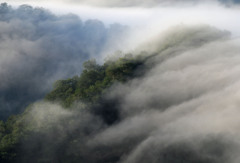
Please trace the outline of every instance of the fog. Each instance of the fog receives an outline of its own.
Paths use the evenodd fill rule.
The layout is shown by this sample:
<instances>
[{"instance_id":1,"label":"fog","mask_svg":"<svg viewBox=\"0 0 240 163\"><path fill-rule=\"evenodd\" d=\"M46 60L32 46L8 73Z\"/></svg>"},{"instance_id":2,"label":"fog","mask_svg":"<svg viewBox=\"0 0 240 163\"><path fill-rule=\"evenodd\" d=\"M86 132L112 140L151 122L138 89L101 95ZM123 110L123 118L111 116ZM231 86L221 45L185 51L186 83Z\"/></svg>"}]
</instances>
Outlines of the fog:
<instances>
[{"instance_id":1,"label":"fog","mask_svg":"<svg viewBox=\"0 0 240 163\"><path fill-rule=\"evenodd\" d=\"M6 119L9 115L18 113L24 109L29 103L40 99L52 88L52 84L57 80L66 78L81 74L82 63L88 59L94 57L101 61L104 52L113 50L116 46L112 44L121 44L121 38L127 33L128 27L117 24L113 24L107 27L99 20L91 20L83 21L77 16L72 14L57 16L49 11L42 8L34 8L28 5L24 5L14 9L6 4L1 4L0 9L0 50L1 48L0 62L0 119Z\"/></svg>"},{"instance_id":2,"label":"fog","mask_svg":"<svg viewBox=\"0 0 240 163\"><path fill-rule=\"evenodd\" d=\"M177 31L173 40L170 34L169 47L160 51L156 56L149 60L146 64L155 65L143 78L132 80L127 84L116 86L110 96L113 98L122 99L121 104L121 114L123 119L120 123L109 128L96 135L94 141L89 144L99 143L103 145L114 145L123 143L130 139L142 138L133 149L132 151L122 157L120 162L127 162L131 163L138 162L205 162L239 162L239 116L239 72L239 54L240 50L238 46L240 40L229 40L226 32L217 32L208 28L195 27L194 32L191 33L192 28L186 28L186 34L180 30L175 29L180 32L180 37L176 37ZM169 38L162 38L166 41ZM202 37L206 39L202 42ZM162 44L157 44L159 48Z\"/></svg>"},{"instance_id":3,"label":"fog","mask_svg":"<svg viewBox=\"0 0 240 163\"><path fill-rule=\"evenodd\" d=\"M179 6L186 5L195 5L203 3L220 3L226 5L234 5L239 4L239 0L150 0L146 1L142 0L130 0L132 1L124 0L114 0L110 1L104 0L58 0L60 1L53 0L49 1L43 0L34 1L28 0L9 0L9 2L20 3L28 3L37 4L42 3L40 4L53 3L73 4L88 5L92 6L109 7L134 7L138 6L145 7L150 7L163 6L161 5L167 6L171 6L175 5Z\"/></svg>"},{"instance_id":4,"label":"fog","mask_svg":"<svg viewBox=\"0 0 240 163\"><path fill-rule=\"evenodd\" d=\"M0 43L1 52L0 69L1 111L5 117L11 114L13 110L36 100L40 100L46 92L50 90L52 82L57 79L70 77L81 73L81 63L92 56L100 60L107 56L106 52L118 49L137 55L142 52L146 53L146 61L143 65L148 68L143 71L141 76L130 80L125 83L116 83L106 91L103 100L107 105L93 107L80 101L67 110L57 103L52 103L44 101L37 102L29 106L24 114L25 125L34 131L27 140L21 141L19 162L69 162L104 163L108 162L129 163L224 163L238 163L240 147L240 120L239 116L240 78L240 52L239 25L237 19L239 15L238 6L239 1L209 1L202 2L215 8L202 8L200 1L173 1L169 2L163 1L110 1L81 1L93 6L144 7L161 4L160 8L154 8L151 13L139 21L149 20L143 23L137 23L140 27L126 34L126 27L121 25L107 26L97 20L82 21L75 15L58 16L48 11L24 6L14 10L3 5L0 10L8 14L1 14ZM106 114L104 108L118 113L115 123L111 124L106 123L102 114ZM181 4L179 8L169 8L169 4L177 4ZM159 20L155 18L165 12L167 16ZM71 1L65 1L68 5ZM167 10L157 11L163 8ZM115 58L120 56L109 56ZM111 53L116 55L120 53Z\"/></svg>"},{"instance_id":5,"label":"fog","mask_svg":"<svg viewBox=\"0 0 240 163\"><path fill-rule=\"evenodd\" d=\"M239 39L231 39L230 33L208 26L177 26L166 31L158 37L147 41L139 47L140 51L150 51L150 56L144 65L151 68L141 77L135 78L123 84L119 83L112 86L106 95L105 100L116 101L119 116L119 120L111 125L106 124L101 116L91 113L91 107L82 103L73 106L72 110L66 110L57 104L45 103L35 103L27 113L27 118L34 129L38 131L38 135L32 136L28 145L24 145L23 151L28 151L24 162L28 160L39 160L43 156L52 161L61 161L68 158L74 162L72 158L86 162L105 162L109 161L123 163L142 163L146 162L155 163L159 162L166 163L176 163L180 162L193 163L199 162L204 163L219 163L223 162L232 163L239 162L240 136L239 127L239 101L240 75L239 66L240 56ZM30 153L41 143L40 155ZM114 110L114 102L113 105L104 106ZM54 138L54 143L46 143ZM39 138L39 133L43 137ZM70 142L74 138L74 143Z\"/></svg>"}]
</instances>

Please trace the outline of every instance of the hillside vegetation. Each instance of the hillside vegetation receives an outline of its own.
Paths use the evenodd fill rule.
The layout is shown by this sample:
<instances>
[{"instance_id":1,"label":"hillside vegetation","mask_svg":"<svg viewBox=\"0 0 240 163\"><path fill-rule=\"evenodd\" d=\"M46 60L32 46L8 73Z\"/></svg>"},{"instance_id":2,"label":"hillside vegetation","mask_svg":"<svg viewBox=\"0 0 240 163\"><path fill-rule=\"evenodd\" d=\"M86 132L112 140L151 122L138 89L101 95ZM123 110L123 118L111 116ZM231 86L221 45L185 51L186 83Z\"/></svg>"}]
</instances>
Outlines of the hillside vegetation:
<instances>
[{"instance_id":1,"label":"hillside vegetation","mask_svg":"<svg viewBox=\"0 0 240 163\"><path fill-rule=\"evenodd\" d=\"M105 95L110 87L116 83L123 83L133 78L139 77L144 74L144 63L146 58L141 55L135 56L128 54L123 57L115 61L110 60L99 66L93 58L83 64L84 68L81 75L69 79L56 81L54 85L54 89L48 94L46 95L44 100L50 102L58 103L66 109L72 110L74 105L80 102L84 103L87 107L89 112L97 117L98 122L98 118L106 124L111 125L119 120L117 101L106 99ZM40 135L45 134L41 131L37 131L36 127L30 124L35 120L33 119L29 120L27 116L31 110L31 104L25 111L24 113L16 116L11 116L5 123L1 121L0 124L0 160L7 162L15 162L22 159L27 162L32 157L28 156L23 158L23 153L20 151L22 144L28 143L32 141L39 141ZM45 160L37 160L40 162L51 162L51 158L47 158L44 153ZM66 141L70 144L71 141L75 141L75 138L70 138ZM49 125L48 128L54 129L56 126ZM33 154L34 151L27 151ZM114 153L112 157L116 157ZM89 160L92 157L88 156ZM76 117L72 119L74 121ZM79 157L77 160L81 160ZM34 150L38 149L30 149Z\"/></svg>"},{"instance_id":2,"label":"hillside vegetation","mask_svg":"<svg viewBox=\"0 0 240 163\"><path fill-rule=\"evenodd\" d=\"M53 91L46 95L45 99L49 101L57 101L61 103L65 107L71 107L73 103L77 101L81 101L92 104L97 102L108 88L116 82L125 82L133 78L142 75L137 71L141 67L143 68L144 61L144 57L139 55L138 57L133 57L130 53L124 57L120 58L116 61L108 61L102 65L98 65L94 59L88 61L83 64L84 69L81 75L65 80L60 80L55 83Z\"/></svg>"}]
</instances>

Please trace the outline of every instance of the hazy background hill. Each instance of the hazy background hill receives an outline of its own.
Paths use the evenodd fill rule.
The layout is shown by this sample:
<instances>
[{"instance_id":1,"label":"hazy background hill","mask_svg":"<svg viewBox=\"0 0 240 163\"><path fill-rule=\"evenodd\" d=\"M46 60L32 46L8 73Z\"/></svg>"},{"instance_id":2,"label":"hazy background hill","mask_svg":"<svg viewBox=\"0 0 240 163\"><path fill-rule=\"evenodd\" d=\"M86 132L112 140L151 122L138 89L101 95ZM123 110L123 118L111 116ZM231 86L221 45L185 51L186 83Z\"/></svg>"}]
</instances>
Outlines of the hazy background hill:
<instances>
[{"instance_id":1,"label":"hazy background hill","mask_svg":"<svg viewBox=\"0 0 240 163\"><path fill-rule=\"evenodd\" d=\"M117 24L113 24L106 27L100 20L91 20L83 21L77 16L73 14L58 16L43 8L34 8L27 5L23 5L17 8L13 8L5 3L0 4L0 47L1 51L0 60L0 119L6 119L9 115L19 113L30 103L38 99L42 98L44 94L50 90L54 81L58 79L62 79L76 75L81 74L82 62L92 57L98 58L98 60L102 60L102 53L110 46L114 46L117 42L121 43L122 39L127 32L128 27Z\"/></svg>"}]
</instances>

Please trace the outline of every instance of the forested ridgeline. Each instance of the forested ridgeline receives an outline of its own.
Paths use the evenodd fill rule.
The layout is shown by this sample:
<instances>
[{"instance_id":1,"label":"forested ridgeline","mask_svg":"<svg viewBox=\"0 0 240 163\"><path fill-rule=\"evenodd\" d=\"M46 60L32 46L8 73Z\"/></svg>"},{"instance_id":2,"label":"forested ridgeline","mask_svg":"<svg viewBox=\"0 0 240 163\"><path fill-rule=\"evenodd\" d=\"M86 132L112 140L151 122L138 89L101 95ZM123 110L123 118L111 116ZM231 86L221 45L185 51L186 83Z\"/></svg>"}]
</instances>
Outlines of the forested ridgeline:
<instances>
[{"instance_id":1,"label":"forested ridgeline","mask_svg":"<svg viewBox=\"0 0 240 163\"><path fill-rule=\"evenodd\" d=\"M83 64L84 68L81 75L69 79L56 81L53 90L45 96L44 102L49 103L59 104L64 108L70 112L74 112L74 115L60 117L63 121L54 119L55 116L46 118L47 121L52 118L53 123L46 123L41 130L33 124L37 123L35 117L38 113L33 116L29 116L34 108L34 104L29 106L22 114L10 117L6 122L0 122L0 137L1 141L0 148L0 157L2 162L16 162L20 161L24 162L28 162L32 159L36 159L39 162L66 162L66 159L70 159L69 162L86 161L91 162L95 160L95 157L101 157L97 159L105 163L105 158L112 160L119 160L119 152L123 152L127 149L117 149L117 151L104 147L109 152L99 156L99 152L107 152L103 150L97 151L91 156L87 155L83 156L71 152L66 148L75 148L73 142L76 141L79 147L78 140L90 136L92 132L99 132L99 126L112 125L120 120L117 99L110 99L105 97L109 90L114 84L127 82L130 79L142 76L146 70L144 64L147 58L142 54L135 56L127 53L125 56L114 61L112 60L107 61L102 65L98 65L94 59L89 60ZM73 123L75 129L59 140L53 138L55 142L48 147L47 143L43 145L43 139L49 140L49 132L56 131L55 136L59 137L59 126L68 128L71 123ZM90 126L86 125L86 121L82 124L76 124L82 116L87 114L93 118L88 119ZM48 153L48 150L55 151L51 148L57 149L54 158L52 153ZM81 106L77 105L81 102ZM81 133L83 129L85 133ZM30 144L31 148L27 146ZM45 107L49 107L47 104ZM61 154L57 152L62 152Z\"/></svg>"}]
</instances>

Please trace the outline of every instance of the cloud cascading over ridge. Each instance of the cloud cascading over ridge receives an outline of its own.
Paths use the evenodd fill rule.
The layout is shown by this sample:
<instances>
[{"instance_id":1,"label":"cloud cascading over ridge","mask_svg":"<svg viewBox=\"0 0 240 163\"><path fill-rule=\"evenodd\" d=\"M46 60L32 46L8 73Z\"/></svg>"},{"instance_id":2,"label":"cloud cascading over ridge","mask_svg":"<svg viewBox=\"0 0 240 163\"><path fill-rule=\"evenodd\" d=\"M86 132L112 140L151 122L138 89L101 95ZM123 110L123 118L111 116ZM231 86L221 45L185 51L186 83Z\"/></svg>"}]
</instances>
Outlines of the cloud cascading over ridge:
<instances>
[{"instance_id":1,"label":"cloud cascading over ridge","mask_svg":"<svg viewBox=\"0 0 240 163\"><path fill-rule=\"evenodd\" d=\"M226 33L219 32L205 28L194 29L191 33L192 28L186 28L186 33L178 28L175 28L178 32L163 39L167 41L166 45L157 43L158 51L158 55L150 60L148 64L155 66L145 77L131 81L127 84L114 87L114 92L110 95L118 99L122 99L121 104L123 121L105 130L101 133L95 136L95 140L89 144L99 144L113 146L123 144L132 140L140 140L133 147L132 151L122 156L120 162L127 163L142 163L146 162L155 163L159 162L166 163L174 163L181 162L193 163L197 162L208 163L218 163L225 162L230 163L239 162L239 152L240 144L238 139L240 135L239 128L239 93L240 83L239 58L240 50L238 46L239 39L233 40L229 40ZM162 51L161 45L165 47Z\"/></svg>"},{"instance_id":2,"label":"cloud cascading over ridge","mask_svg":"<svg viewBox=\"0 0 240 163\"><path fill-rule=\"evenodd\" d=\"M109 110L117 108L120 118L111 125L105 123L101 116L92 113L92 107L81 103L74 105L72 109L67 110L56 104L45 102L35 103L28 108L24 115L26 119L27 127L33 128L33 132L28 139L23 141L20 147L19 162L69 162L104 163L108 162L129 163L224 163L240 163L239 153L240 149L240 120L239 116L240 78L240 56L239 39L231 37L230 32L223 30L221 24L215 28L207 25L186 26L181 24L159 34L153 30L154 39L148 40L150 33L140 33L138 38L144 38L146 43L142 43L134 52L149 55L144 63L147 68L141 77L134 78L125 83L116 83L105 92L106 96L101 100L111 100L111 105L106 106ZM83 22L73 15L57 16L41 9L35 9L28 6L23 6L15 10L3 4L0 9L1 13L0 22L0 47L1 51L0 62L0 101L3 108L8 110L20 105L26 99L30 100L38 99L50 86L54 80L74 75L80 70L82 61L103 51L110 41L121 38L126 28L118 25L107 28L101 22L94 20ZM140 5L146 6L165 1L149 1L148 5L141 1L131 1L127 3L123 1L111 1L106 4L102 1L97 1L103 3L97 5L112 6L134 6L136 2ZM184 1L173 0L171 3ZM93 0L87 2L95 4ZM223 2L229 4L234 1ZM229 24L235 28L236 24Z\"/></svg>"},{"instance_id":3,"label":"cloud cascading over ridge","mask_svg":"<svg viewBox=\"0 0 240 163\"><path fill-rule=\"evenodd\" d=\"M197 26L191 27L177 26L156 39L147 42L147 46L140 46L140 52L144 49L151 54L156 54L149 57L145 65L150 68L144 76L133 79L124 84L116 84L106 93L107 99L116 99L120 102L118 107L120 114L120 120L115 124L108 126L98 117L88 112L87 108L81 109L79 115L73 111L67 111L55 104L46 103L34 104L28 114L30 125L37 126L44 139L37 134L33 139L35 143L26 143L24 151L33 152L40 143L41 149L39 153L46 155L48 160L55 160L74 159L86 162L98 162L143 163L147 162L152 163L176 163L180 162L193 163L199 162L204 163L234 163L239 162L240 137L239 126L239 103L240 73L239 68L240 56L239 39L230 39L229 32L223 31L207 26ZM30 155L25 157L25 161L42 159L42 155ZM48 129L48 125L53 127L54 132L41 129ZM56 143L47 143L56 137ZM73 136L75 142L69 142ZM49 147L52 153L49 154ZM58 155L61 150L62 155Z\"/></svg>"}]
</instances>

